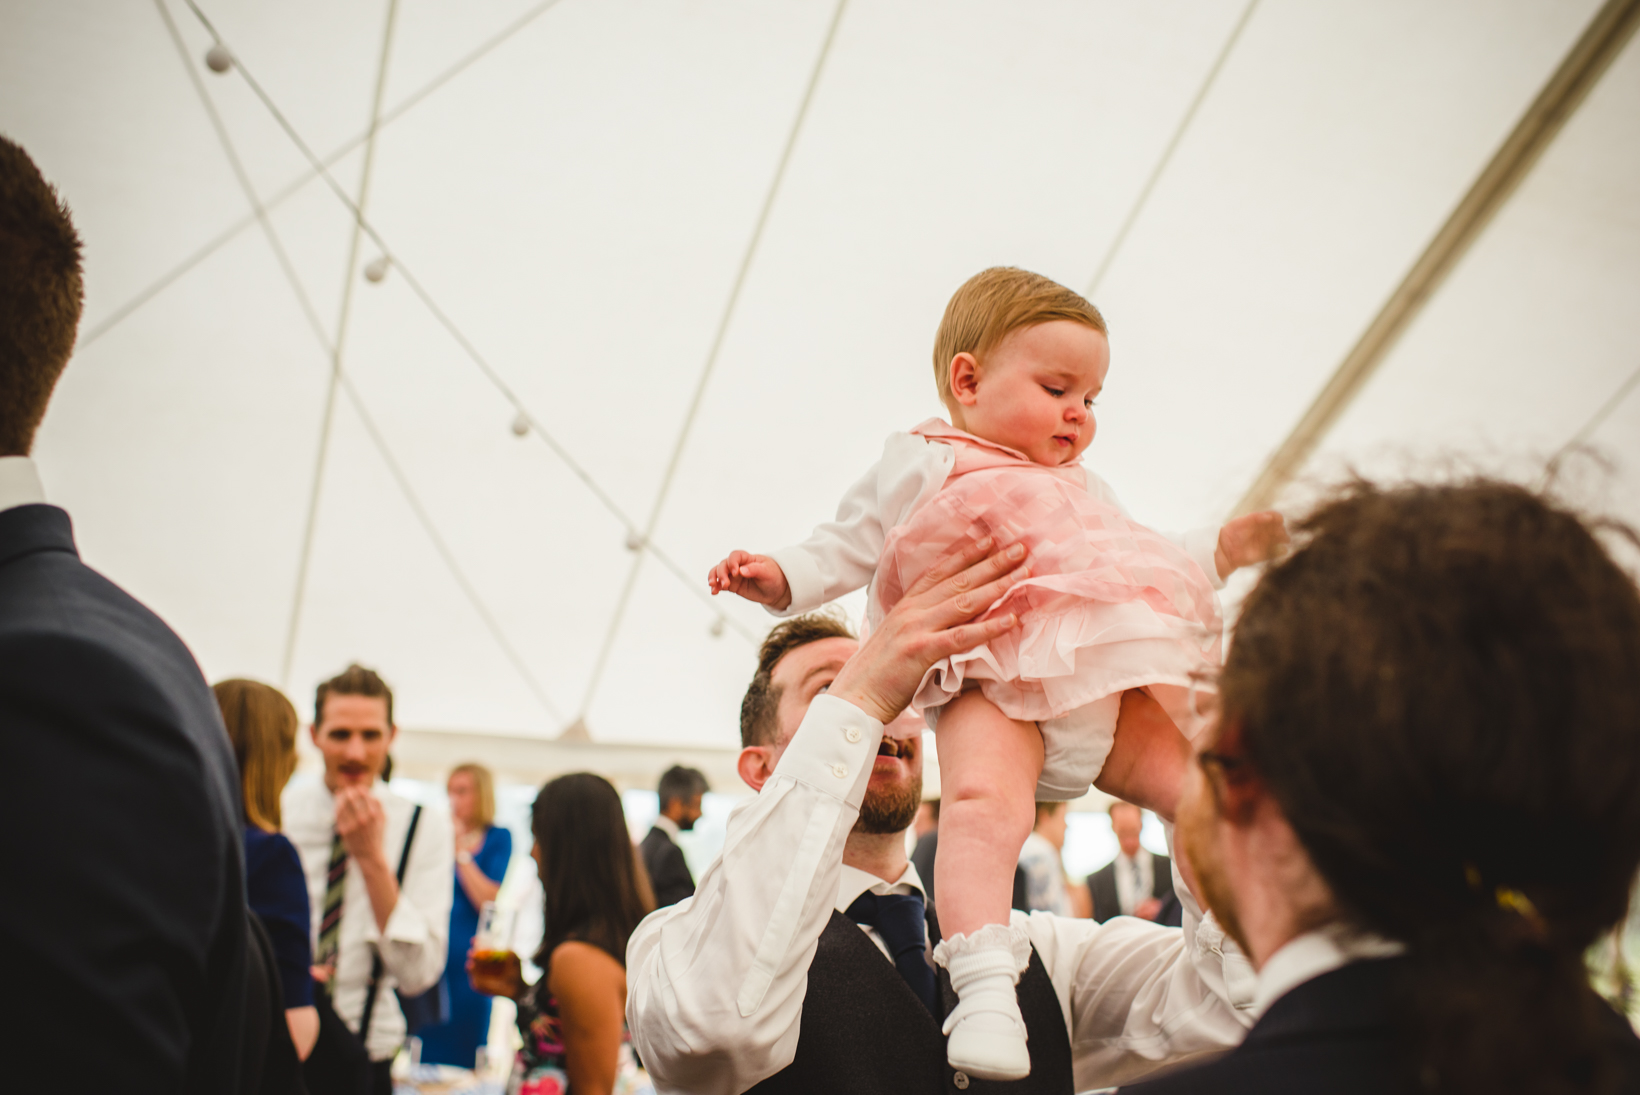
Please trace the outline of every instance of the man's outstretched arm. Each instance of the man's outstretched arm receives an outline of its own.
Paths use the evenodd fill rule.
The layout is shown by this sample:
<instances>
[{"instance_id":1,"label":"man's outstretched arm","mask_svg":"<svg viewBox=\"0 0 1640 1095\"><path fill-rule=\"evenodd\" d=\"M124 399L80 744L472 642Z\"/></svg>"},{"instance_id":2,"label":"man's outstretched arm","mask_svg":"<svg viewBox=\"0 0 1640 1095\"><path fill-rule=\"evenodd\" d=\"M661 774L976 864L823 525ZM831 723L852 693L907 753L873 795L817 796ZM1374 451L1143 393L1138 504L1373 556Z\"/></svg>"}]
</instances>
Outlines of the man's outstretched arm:
<instances>
[{"instance_id":1,"label":"man's outstretched arm","mask_svg":"<svg viewBox=\"0 0 1640 1095\"><path fill-rule=\"evenodd\" d=\"M884 724L902 711L929 666L942 657L969 649L1015 626L1012 620L967 623L1024 574L1016 569L1024 552L988 554L989 544L955 555L914 587L841 671L826 695L816 697L767 784L731 815L722 856L704 872L694 898L648 917L633 935L628 950L628 1026L658 1091L736 1095L790 1064L795 1054L809 963L835 903L844 845L866 790Z\"/></svg>"},{"instance_id":2,"label":"man's outstretched arm","mask_svg":"<svg viewBox=\"0 0 1640 1095\"><path fill-rule=\"evenodd\" d=\"M1174 855L1175 889L1183 908L1183 930L1120 915L1103 924L1033 913L1028 919L1029 933L1053 980L1070 1029L1077 1090L1109 1087L1235 1047L1252 1023L1253 968L1209 913L1204 913L1189 884L1194 880L1177 872L1185 863ZM1161 705L1146 693L1131 691L1124 696L1113 750L1098 785L1116 797L1171 813L1179 794L1184 760L1168 752L1182 739Z\"/></svg>"}]
</instances>

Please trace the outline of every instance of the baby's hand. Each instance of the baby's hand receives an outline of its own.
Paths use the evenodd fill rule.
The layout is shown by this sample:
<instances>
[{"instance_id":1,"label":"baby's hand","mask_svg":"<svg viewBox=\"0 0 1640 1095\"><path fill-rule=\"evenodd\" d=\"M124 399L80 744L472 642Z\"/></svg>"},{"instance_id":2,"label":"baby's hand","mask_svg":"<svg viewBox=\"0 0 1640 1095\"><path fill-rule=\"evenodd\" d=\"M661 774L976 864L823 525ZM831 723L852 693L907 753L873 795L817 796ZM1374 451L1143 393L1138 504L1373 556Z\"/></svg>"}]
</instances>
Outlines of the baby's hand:
<instances>
[{"instance_id":1,"label":"baby's hand","mask_svg":"<svg viewBox=\"0 0 1640 1095\"><path fill-rule=\"evenodd\" d=\"M782 569L772 558L736 550L712 569L708 577L709 588L714 596L723 591L732 592L746 599L773 607L778 610L786 608L791 602L790 588Z\"/></svg>"},{"instance_id":2,"label":"baby's hand","mask_svg":"<svg viewBox=\"0 0 1640 1095\"><path fill-rule=\"evenodd\" d=\"M1236 569L1264 562L1274 558L1290 540L1283 516L1277 511L1264 511L1233 519L1221 527L1215 559L1220 578L1225 578Z\"/></svg>"}]
</instances>

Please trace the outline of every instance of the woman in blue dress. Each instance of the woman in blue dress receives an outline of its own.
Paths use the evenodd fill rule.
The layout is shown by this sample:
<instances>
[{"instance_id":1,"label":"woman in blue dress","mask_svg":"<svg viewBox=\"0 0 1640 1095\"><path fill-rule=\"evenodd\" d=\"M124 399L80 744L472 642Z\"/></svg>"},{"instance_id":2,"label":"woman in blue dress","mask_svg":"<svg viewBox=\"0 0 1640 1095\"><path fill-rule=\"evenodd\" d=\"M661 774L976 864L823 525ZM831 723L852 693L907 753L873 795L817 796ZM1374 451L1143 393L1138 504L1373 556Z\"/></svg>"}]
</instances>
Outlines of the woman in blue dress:
<instances>
[{"instance_id":1,"label":"woman in blue dress","mask_svg":"<svg viewBox=\"0 0 1640 1095\"><path fill-rule=\"evenodd\" d=\"M473 990L465 969L467 954L477 927L479 910L496 896L511 857L512 843L510 831L494 824L494 793L491 772L478 764L464 764L454 769L448 779L447 790L455 834L455 892L452 904L447 957L443 981L449 1002L449 1021L420 1030L421 1062L473 1067L477 1050L488 1041L492 999Z\"/></svg>"},{"instance_id":2,"label":"woman in blue dress","mask_svg":"<svg viewBox=\"0 0 1640 1095\"><path fill-rule=\"evenodd\" d=\"M274 687L247 679L229 679L213 687L240 770L244 816L244 844L248 906L262 921L272 946L280 977L287 1021L298 1059L306 1060L319 1034L319 1018L312 997L309 888L297 852L281 831L280 793L296 767L295 739L299 720L290 701Z\"/></svg>"}]
</instances>

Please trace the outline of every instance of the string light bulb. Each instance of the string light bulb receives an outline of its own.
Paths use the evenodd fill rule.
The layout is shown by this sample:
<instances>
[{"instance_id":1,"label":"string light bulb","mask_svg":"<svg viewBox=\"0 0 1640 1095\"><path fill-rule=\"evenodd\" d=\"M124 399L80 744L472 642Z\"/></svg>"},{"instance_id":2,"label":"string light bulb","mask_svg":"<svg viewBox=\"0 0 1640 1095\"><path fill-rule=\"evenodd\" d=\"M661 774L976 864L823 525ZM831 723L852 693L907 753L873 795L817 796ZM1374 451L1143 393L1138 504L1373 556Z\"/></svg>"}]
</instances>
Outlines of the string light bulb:
<instances>
[{"instance_id":1,"label":"string light bulb","mask_svg":"<svg viewBox=\"0 0 1640 1095\"><path fill-rule=\"evenodd\" d=\"M364 267L364 276L370 283L379 283L384 280L389 268L389 261L385 255L376 258Z\"/></svg>"},{"instance_id":2,"label":"string light bulb","mask_svg":"<svg viewBox=\"0 0 1640 1095\"><path fill-rule=\"evenodd\" d=\"M213 72L219 74L226 74L232 68L232 54L222 42L217 41L207 51L204 58L207 67Z\"/></svg>"},{"instance_id":3,"label":"string light bulb","mask_svg":"<svg viewBox=\"0 0 1640 1095\"><path fill-rule=\"evenodd\" d=\"M710 635L714 638L721 638L725 631L726 625L725 617L719 616L711 624L709 630Z\"/></svg>"},{"instance_id":4,"label":"string light bulb","mask_svg":"<svg viewBox=\"0 0 1640 1095\"><path fill-rule=\"evenodd\" d=\"M530 425L528 418L523 411L519 411L511 423L510 429L514 436L521 438L525 437L529 433Z\"/></svg>"},{"instance_id":5,"label":"string light bulb","mask_svg":"<svg viewBox=\"0 0 1640 1095\"><path fill-rule=\"evenodd\" d=\"M625 546L628 551L633 552L641 551L645 544L645 539L640 533L635 530L630 530L625 539Z\"/></svg>"}]
</instances>

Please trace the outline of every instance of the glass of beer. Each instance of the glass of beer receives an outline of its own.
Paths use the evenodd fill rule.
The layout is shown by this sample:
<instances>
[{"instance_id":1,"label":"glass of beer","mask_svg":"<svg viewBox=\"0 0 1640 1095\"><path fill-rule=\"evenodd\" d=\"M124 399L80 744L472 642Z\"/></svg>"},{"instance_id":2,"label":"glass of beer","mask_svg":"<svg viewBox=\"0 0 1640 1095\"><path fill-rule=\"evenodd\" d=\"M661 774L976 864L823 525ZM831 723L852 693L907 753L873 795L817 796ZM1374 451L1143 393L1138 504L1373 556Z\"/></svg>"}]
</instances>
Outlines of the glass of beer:
<instances>
[{"instance_id":1,"label":"glass of beer","mask_svg":"<svg viewBox=\"0 0 1640 1095\"><path fill-rule=\"evenodd\" d=\"M511 957L512 932L514 917L512 909L500 909L493 900L484 903L480 911L477 930L473 938L473 960L476 967L500 973Z\"/></svg>"}]
</instances>

